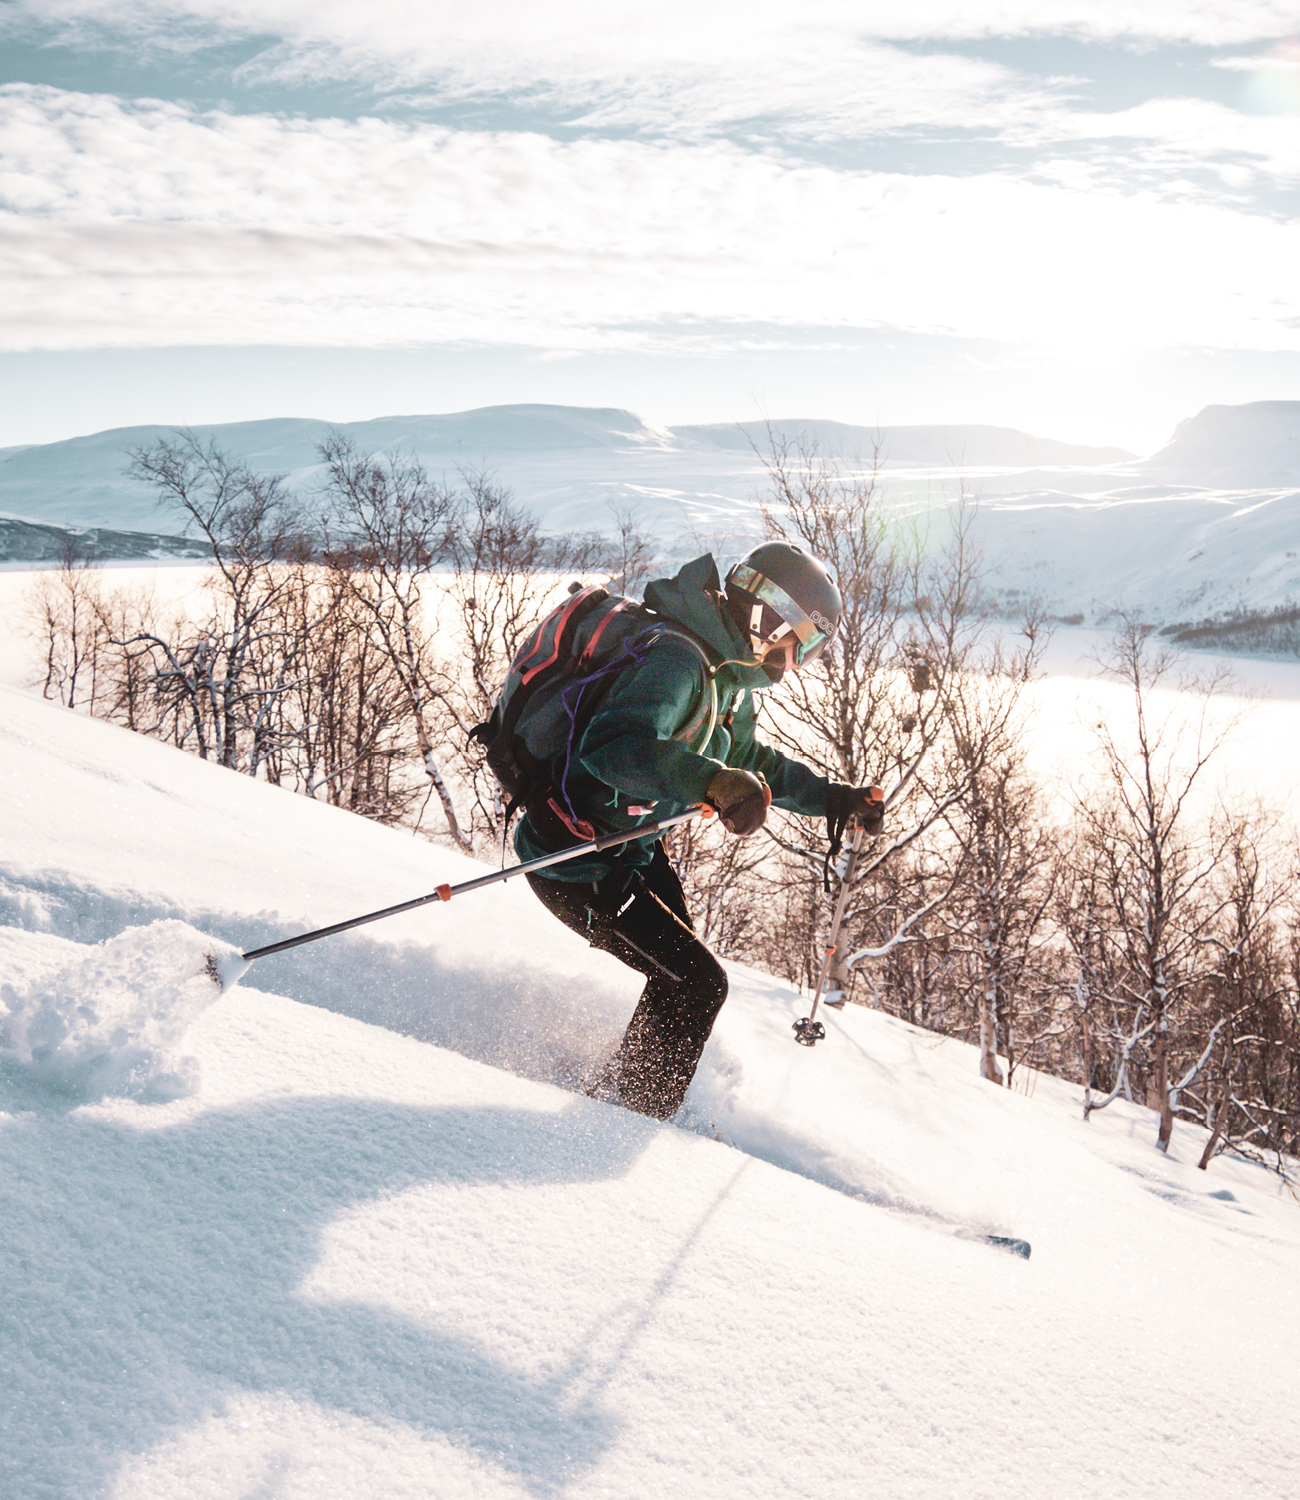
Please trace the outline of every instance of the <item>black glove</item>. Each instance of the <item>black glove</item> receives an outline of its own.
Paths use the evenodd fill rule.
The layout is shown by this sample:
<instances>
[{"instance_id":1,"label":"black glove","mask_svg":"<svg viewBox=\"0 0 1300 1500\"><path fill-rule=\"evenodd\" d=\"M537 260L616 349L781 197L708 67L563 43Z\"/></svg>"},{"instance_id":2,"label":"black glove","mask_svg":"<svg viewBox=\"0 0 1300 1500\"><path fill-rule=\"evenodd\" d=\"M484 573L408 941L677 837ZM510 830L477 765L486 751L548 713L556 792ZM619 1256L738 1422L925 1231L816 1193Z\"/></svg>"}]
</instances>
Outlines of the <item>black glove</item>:
<instances>
[{"instance_id":1,"label":"black glove","mask_svg":"<svg viewBox=\"0 0 1300 1500\"><path fill-rule=\"evenodd\" d=\"M746 771L723 766L713 775L706 789L705 800L717 809L722 824L729 832L741 836L749 836L757 832L763 825L771 799L770 790L763 779Z\"/></svg>"},{"instance_id":2,"label":"black glove","mask_svg":"<svg viewBox=\"0 0 1300 1500\"><path fill-rule=\"evenodd\" d=\"M858 822L870 837L879 836L883 825L884 807L884 793L877 786L857 787L839 783L832 783L827 799L826 815L832 832L838 829L842 835L843 829L851 822Z\"/></svg>"},{"instance_id":3,"label":"black glove","mask_svg":"<svg viewBox=\"0 0 1300 1500\"><path fill-rule=\"evenodd\" d=\"M823 884L826 891L830 890L830 867L839 855L845 830L851 821L859 822L870 837L878 836L883 826L883 791L875 786L859 788L841 783L831 783L826 800L829 849L824 863Z\"/></svg>"}]
</instances>

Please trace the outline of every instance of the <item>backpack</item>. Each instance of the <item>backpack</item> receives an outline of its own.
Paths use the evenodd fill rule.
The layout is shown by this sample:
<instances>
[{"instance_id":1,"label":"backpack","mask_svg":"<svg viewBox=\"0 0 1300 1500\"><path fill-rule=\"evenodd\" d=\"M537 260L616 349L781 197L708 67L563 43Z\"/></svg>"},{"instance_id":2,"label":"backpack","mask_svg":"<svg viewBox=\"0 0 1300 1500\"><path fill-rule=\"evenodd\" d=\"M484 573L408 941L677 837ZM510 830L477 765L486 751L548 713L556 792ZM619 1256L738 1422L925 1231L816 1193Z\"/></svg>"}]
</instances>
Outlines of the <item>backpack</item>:
<instances>
[{"instance_id":1,"label":"backpack","mask_svg":"<svg viewBox=\"0 0 1300 1500\"><path fill-rule=\"evenodd\" d=\"M489 768L510 800L503 820L506 824L521 805L527 808L552 792L554 760L563 753L564 763L557 790L567 805L565 784L576 744L618 673L644 661L656 642L668 636L685 641L699 654L705 670L706 690L690 718L672 737L704 748L717 724L716 670L703 646L682 627L663 619L645 605L592 586L575 592L536 625L516 654L490 717L470 731L470 739L483 746Z\"/></svg>"}]
</instances>

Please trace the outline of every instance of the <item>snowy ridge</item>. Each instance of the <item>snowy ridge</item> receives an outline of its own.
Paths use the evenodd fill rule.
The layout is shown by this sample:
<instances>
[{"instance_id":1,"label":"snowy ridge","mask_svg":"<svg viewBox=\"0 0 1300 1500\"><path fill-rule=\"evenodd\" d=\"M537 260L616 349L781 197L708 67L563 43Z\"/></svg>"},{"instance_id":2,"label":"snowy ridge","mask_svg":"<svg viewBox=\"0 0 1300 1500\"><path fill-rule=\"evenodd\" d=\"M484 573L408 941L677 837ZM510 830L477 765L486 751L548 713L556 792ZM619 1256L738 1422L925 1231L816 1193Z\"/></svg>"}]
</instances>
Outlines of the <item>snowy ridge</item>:
<instances>
[{"instance_id":1,"label":"snowy ridge","mask_svg":"<svg viewBox=\"0 0 1300 1500\"><path fill-rule=\"evenodd\" d=\"M519 404L453 414L398 416L338 424L312 419L276 419L195 427L198 434L262 472L284 472L292 484L308 492L322 477L317 446L334 430L351 438L364 453L400 452L418 457L434 476L454 478L461 469L487 468L538 512L549 530L609 527L608 502L650 502L654 521L679 528L720 501L726 510L748 506L769 441L766 423L656 428L626 410ZM125 477L129 451L174 432L167 426L144 425L0 452L0 512L32 521L156 530L159 516L152 490ZM869 458L878 443L887 462L912 466L1094 466L1130 458L1122 450L1090 448L1031 437L1011 429L977 426L869 428L816 420L774 420L771 430L816 441L826 452Z\"/></svg>"},{"instance_id":2,"label":"snowy ridge","mask_svg":"<svg viewBox=\"0 0 1300 1500\"><path fill-rule=\"evenodd\" d=\"M1170 444L1145 461L1043 473L969 473L965 488L981 502L977 531L989 566L989 591L1008 607L1040 599L1053 612L1105 625L1118 607L1157 625L1188 624L1232 614L1260 614L1300 603L1300 402L1277 401L1233 407L1211 406L1179 426Z\"/></svg>"},{"instance_id":3,"label":"snowy ridge","mask_svg":"<svg viewBox=\"0 0 1300 1500\"><path fill-rule=\"evenodd\" d=\"M1210 407L1180 425L1169 446L1143 462L1117 449L1084 448L1001 428L970 426L869 428L809 419L773 421L772 431L869 469L877 454L884 503L905 530L917 519L933 546L944 540L947 507L963 493L981 502L976 532L989 564L991 594L1008 611L1037 599L1052 613L1103 623L1116 607L1136 609L1154 624L1183 624L1226 614L1266 611L1300 603L1300 402L1261 402L1239 407ZM390 417L340 425L363 451L416 454L434 476L456 482L461 471L486 469L555 532L610 531L617 510L630 510L667 557L743 551L761 529L756 504L768 485L760 455L768 450L768 427L758 422L656 429L627 411L535 405L496 407L443 416ZM95 542L106 556L162 556L164 516L147 490L124 477L127 451L171 431L147 425L0 453L0 514L20 518L0 527L0 556L57 557L60 545L44 536L50 527L117 527ZM316 446L331 429L321 420L277 419L197 429L260 470L283 472L302 495L311 494L322 482Z\"/></svg>"},{"instance_id":4,"label":"snowy ridge","mask_svg":"<svg viewBox=\"0 0 1300 1500\"><path fill-rule=\"evenodd\" d=\"M1085 1127L1069 1086L1038 1078L1031 1098L982 1084L968 1049L856 1007L828 1019L829 1040L810 1052L788 1030L808 1003L765 974L733 966L733 990L687 1102L697 1135L591 1102L563 1086L613 1045L636 997L636 978L565 931L514 883L257 963L229 994L192 989L204 949L256 944L429 889L475 868L462 857L0 688L0 766L9 795L0 838L0 956L6 1028L0 1078L6 1397L0 1490L9 1497L380 1496L817 1496L1293 1495L1300 1423L1288 1381L1300 1319L1293 1279L1300 1213L1267 1172L1227 1159L1197 1173L1200 1133L1179 1126L1170 1160L1156 1157L1148 1112L1120 1104ZM1029 1264L960 1238L969 1229L1020 1232L1035 1242Z\"/></svg>"},{"instance_id":5,"label":"snowy ridge","mask_svg":"<svg viewBox=\"0 0 1300 1500\"><path fill-rule=\"evenodd\" d=\"M1238 406L1212 405L1178 425L1169 445L1150 457L1142 468L1147 475L1200 486L1268 488L1300 486L1300 401L1261 401Z\"/></svg>"}]
</instances>

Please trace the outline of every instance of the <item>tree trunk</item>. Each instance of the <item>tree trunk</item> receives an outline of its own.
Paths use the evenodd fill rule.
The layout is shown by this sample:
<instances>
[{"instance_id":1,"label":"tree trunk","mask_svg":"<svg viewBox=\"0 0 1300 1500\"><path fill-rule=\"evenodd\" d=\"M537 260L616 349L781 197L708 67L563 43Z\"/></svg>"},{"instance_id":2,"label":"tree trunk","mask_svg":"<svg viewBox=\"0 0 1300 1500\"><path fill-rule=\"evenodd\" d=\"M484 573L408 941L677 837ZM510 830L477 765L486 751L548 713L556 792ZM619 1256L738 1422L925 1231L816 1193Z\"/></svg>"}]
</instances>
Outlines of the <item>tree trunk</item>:
<instances>
[{"instance_id":1,"label":"tree trunk","mask_svg":"<svg viewBox=\"0 0 1300 1500\"><path fill-rule=\"evenodd\" d=\"M450 793L437 762L430 737L425 726L422 703L412 687L412 678L407 679L407 693L411 708L418 745L426 774L438 794L449 830L459 846L467 853L472 852L472 842L461 829Z\"/></svg>"},{"instance_id":2,"label":"tree trunk","mask_svg":"<svg viewBox=\"0 0 1300 1500\"><path fill-rule=\"evenodd\" d=\"M1201 1157L1197 1164L1199 1169L1204 1171L1215 1154L1226 1129L1226 1124L1232 1107L1230 1097L1230 1084L1225 1081L1215 1112L1214 1125Z\"/></svg>"},{"instance_id":3,"label":"tree trunk","mask_svg":"<svg viewBox=\"0 0 1300 1500\"><path fill-rule=\"evenodd\" d=\"M997 1054L996 999L995 992L990 987L980 990L979 1007L980 1050L980 1072L982 1077L1001 1086L1004 1081Z\"/></svg>"},{"instance_id":4,"label":"tree trunk","mask_svg":"<svg viewBox=\"0 0 1300 1500\"><path fill-rule=\"evenodd\" d=\"M467 852L472 852L472 844L460 827L451 796L422 729L419 737L424 743L422 747L422 755L425 771L437 792L443 808L448 828L457 843Z\"/></svg>"},{"instance_id":5,"label":"tree trunk","mask_svg":"<svg viewBox=\"0 0 1300 1500\"><path fill-rule=\"evenodd\" d=\"M998 1025L998 983L991 951L991 923L984 917L979 923L979 932L984 974L979 992L978 1015L980 1038L980 1072L982 1077L1001 1086L1004 1080L998 1061L997 1047Z\"/></svg>"},{"instance_id":6,"label":"tree trunk","mask_svg":"<svg viewBox=\"0 0 1300 1500\"><path fill-rule=\"evenodd\" d=\"M1231 1095L1233 1064L1233 1039L1230 1031L1228 1044L1223 1065L1223 1078L1214 1112L1212 1132L1198 1163L1199 1170L1206 1170L1225 1132L1232 1107Z\"/></svg>"},{"instance_id":7,"label":"tree trunk","mask_svg":"<svg viewBox=\"0 0 1300 1500\"><path fill-rule=\"evenodd\" d=\"M1162 1018L1157 1028L1153 1050L1154 1072L1153 1088L1157 1098L1160 1122L1157 1144L1162 1153L1168 1151L1173 1129L1173 1115L1168 1076L1168 1039L1167 1022Z\"/></svg>"}]
</instances>

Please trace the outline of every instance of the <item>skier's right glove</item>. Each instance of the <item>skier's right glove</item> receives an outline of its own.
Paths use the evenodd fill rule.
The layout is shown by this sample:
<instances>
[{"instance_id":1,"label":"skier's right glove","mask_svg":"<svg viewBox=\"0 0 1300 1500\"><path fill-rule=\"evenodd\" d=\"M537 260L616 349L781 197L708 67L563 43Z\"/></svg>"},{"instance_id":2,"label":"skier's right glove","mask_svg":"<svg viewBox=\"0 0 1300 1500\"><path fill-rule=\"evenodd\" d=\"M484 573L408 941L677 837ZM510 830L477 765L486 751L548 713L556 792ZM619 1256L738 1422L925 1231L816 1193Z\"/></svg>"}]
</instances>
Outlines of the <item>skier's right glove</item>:
<instances>
[{"instance_id":1,"label":"skier's right glove","mask_svg":"<svg viewBox=\"0 0 1300 1500\"><path fill-rule=\"evenodd\" d=\"M705 800L717 809L721 823L729 832L741 836L753 835L763 826L771 799L771 792L764 780L746 771L723 766L711 779L706 789Z\"/></svg>"},{"instance_id":2,"label":"skier's right glove","mask_svg":"<svg viewBox=\"0 0 1300 1500\"><path fill-rule=\"evenodd\" d=\"M868 836L873 838L879 835L883 827L884 805L884 792L877 786L859 787L833 782L828 789L826 804L828 847L823 870L823 885L826 892L831 890L831 868L840 855L844 835L851 822L860 824Z\"/></svg>"},{"instance_id":3,"label":"skier's right glove","mask_svg":"<svg viewBox=\"0 0 1300 1500\"><path fill-rule=\"evenodd\" d=\"M827 818L832 840L836 842L850 822L860 823L869 837L879 836L883 825L884 807L884 793L877 786L855 787L840 783L832 783L827 796Z\"/></svg>"}]
</instances>

